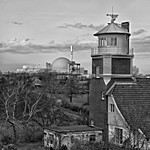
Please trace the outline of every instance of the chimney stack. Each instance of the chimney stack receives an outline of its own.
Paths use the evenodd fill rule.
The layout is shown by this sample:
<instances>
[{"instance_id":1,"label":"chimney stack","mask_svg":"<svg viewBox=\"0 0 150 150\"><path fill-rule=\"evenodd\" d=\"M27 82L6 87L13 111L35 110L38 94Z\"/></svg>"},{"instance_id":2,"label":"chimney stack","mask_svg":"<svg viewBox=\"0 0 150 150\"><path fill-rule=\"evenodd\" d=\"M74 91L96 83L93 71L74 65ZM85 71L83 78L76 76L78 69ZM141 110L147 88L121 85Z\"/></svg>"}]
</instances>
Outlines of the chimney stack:
<instances>
[{"instance_id":1,"label":"chimney stack","mask_svg":"<svg viewBox=\"0 0 150 150\"><path fill-rule=\"evenodd\" d=\"M129 22L122 22L121 25L121 27L125 28L125 30L126 28L129 33Z\"/></svg>"}]
</instances>

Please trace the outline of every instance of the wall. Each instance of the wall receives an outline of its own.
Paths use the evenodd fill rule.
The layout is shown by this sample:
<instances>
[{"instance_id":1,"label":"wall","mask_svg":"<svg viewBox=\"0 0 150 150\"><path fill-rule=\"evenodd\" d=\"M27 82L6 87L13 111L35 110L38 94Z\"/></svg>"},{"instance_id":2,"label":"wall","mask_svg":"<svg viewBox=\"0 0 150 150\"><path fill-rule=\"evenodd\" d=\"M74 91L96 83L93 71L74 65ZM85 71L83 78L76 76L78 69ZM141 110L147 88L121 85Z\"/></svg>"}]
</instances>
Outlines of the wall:
<instances>
[{"instance_id":1,"label":"wall","mask_svg":"<svg viewBox=\"0 0 150 150\"><path fill-rule=\"evenodd\" d=\"M70 150L70 148L73 144L76 139L80 141L82 141L86 142L90 141L90 135L95 135L96 137L96 141L94 142L98 142L102 141L102 135L101 131L88 131L86 132L71 133L65 134L67 135L62 135L62 138L61 145L66 145Z\"/></svg>"},{"instance_id":2,"label":"wall","mask_svg":"<svg viewBox=\"0 0 150 150\"><path fill-rule=\"evenodd\" d=\"M66 145L70 150L70 148L73 144L75 140L76 139L80 141L88 142L90 139L90 135L95 135L96 139L97 140L94 142L98 142L102 141L102 132L100 131L92 131L76 132L64 133L57 133L53 131L48 130L44 130L44 147L60 148L59 147L59 146ZM54 140L53 144L51 144L51 140L52 140L50 136L52 135L54 136Z\"/></svg>"},{"instance_id":3,"label":"wall","mask_svg":"<svg viewBox=\"0 0 150 150\"><path fill-rule=\"evenodd\" d=\"M126 122L120 112L114 101L114 100L113 96L109 96L108 99L108 125L109 137L109 141L114 142L115 139L113 139L115 135L115 127L120 128L118 129L123 129L123 141L128 138L129 133L128 133L129 131L128 126ZM114 106L114 112L111 112L111 104L115 105Z\"/></svg>"},{"instance_id":4,"label":"wall","mask_svg":"<svg viewBox=\"0 0 150 150\"><path fill-rule=\"evenodd\" d=\"M95 126L97 126L103 128L105 127L106 119L106 101L104 100L102 100L102 92L105 92L106 88L106 86L104 82L103 78L92 78L91 80L90 87L89 104L89 122L90 120L89 124L91 124L91 121L93 121Z\"/></svg>"}]
</instances>

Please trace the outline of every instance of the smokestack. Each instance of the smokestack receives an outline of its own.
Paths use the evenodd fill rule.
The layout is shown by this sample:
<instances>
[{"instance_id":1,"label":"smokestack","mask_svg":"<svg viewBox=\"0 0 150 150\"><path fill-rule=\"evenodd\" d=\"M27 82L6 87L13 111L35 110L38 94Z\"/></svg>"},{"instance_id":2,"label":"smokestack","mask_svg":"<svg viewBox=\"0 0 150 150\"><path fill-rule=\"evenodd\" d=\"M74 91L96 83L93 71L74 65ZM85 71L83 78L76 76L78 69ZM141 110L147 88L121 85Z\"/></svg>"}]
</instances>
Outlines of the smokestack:
<instances>
[{"instance_id":1,"label":"smokestack","mask_svg":"<svg viewBox=\"0 0 150 150\"><path fill-rule=\"evenodd\" d=\"M73 59L73 48L71 44L70 53L71 51L71 57L70 55L71 58L70 59L72 63Z\"/></svg>"},{"instance_id":2,"label":"smokestack","mask_svg":"<svg viewBox=\"0 0 150 150\"><path fill-rule=\"evenodd\" d=\"M121 25L121 27L125 28L125 30L126 28L129 33L129 22L122 22Z\"/></svg>"}]
</instances>

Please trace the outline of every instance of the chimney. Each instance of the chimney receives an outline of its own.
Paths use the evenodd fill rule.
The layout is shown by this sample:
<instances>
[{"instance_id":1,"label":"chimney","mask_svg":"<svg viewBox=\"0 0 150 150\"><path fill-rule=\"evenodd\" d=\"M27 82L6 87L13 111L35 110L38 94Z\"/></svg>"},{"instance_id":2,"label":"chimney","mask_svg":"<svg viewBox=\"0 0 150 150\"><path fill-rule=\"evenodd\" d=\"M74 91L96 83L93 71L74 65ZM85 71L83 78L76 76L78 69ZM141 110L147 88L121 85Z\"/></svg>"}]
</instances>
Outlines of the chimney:
<instances>
[{"instance_id":1,"label":"chimney","mask_svg":"<svg viewBox=\"0 0 150 150\"><path fill-rule=\"evenodd\" d=\"M129 22L122 22L121 25L121 27L125 28L125 30L126 28L129 33Z\"/></svg>"}]
</instances>

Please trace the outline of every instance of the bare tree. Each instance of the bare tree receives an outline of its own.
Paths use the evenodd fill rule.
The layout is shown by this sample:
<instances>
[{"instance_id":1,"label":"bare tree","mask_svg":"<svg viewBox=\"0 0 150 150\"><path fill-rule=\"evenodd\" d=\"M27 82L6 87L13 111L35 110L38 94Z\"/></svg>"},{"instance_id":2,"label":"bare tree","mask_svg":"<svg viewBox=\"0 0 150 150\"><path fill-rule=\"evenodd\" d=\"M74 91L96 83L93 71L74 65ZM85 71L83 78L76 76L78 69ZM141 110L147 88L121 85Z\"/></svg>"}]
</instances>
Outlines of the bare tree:
<instances>
[{"instance_id":1,"label":"bare tree","mask_svg":"<svg viewBox=\"0 0 150 150\"><path fill-rule=\"evenodd\" d=\"M18 127L30 121L33 116L38 112L41 110L36 108L43 95L43 91L36 91L32 83L31 76L26 76L18 74L12 74L5 78L1 79L0 88L0 93L1 113L1 119L5 120L5 122L9 123L12 125L14 133L14 141L15 143L17 138L16 128L18 125Z\"/></svg>"},{"instance_id":2,"label":"bare tree","mask_svg":"<svg viewBox=\"0 0 150 150\"><path fill-rule=\"evenodd\" d=\"M65 93L64 90L64 86L61 82L60 75L54 72L48 72L46 69L46 71L41 73L38 75L41 80L41 85L42 83L41 90L45 90L45 93L42 100L38 105L38 108L41 109L32 120L39 124L42 128L53 125L62 125L70 122L70 119L68 115L66 114L61 106L61 104L64 98Z\"/></svg>"}]
</instances>

